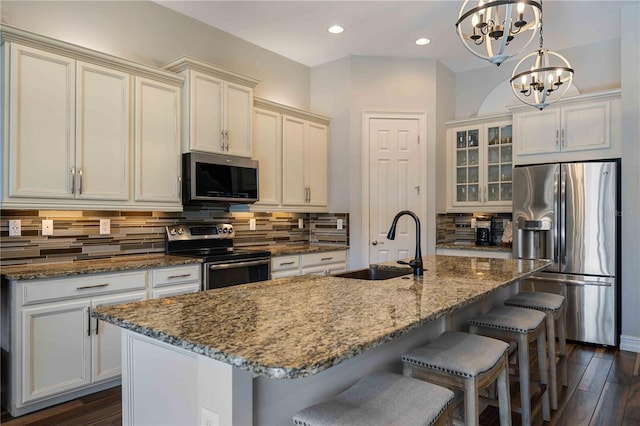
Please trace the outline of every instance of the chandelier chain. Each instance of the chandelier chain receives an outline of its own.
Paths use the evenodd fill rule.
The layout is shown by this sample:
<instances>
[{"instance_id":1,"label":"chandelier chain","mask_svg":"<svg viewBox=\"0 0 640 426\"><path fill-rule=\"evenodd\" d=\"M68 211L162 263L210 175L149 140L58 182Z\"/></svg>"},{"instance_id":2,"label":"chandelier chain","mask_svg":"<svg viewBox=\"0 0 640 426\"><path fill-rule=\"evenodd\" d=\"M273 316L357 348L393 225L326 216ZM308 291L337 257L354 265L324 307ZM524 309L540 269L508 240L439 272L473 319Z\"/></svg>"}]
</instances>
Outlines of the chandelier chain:
<instances>
[{"instance_id":1,"label":"chandelier chain","mask_svg":"<svg viewBox=\"0 0 640 426\"><path fill-rule=\"evenodd\" d=\"M542 0L540 0L540 13L539 26L540 24L539 33L539 48L542 49L543 47L543 7Z\"/></svg>"}]
</instances>

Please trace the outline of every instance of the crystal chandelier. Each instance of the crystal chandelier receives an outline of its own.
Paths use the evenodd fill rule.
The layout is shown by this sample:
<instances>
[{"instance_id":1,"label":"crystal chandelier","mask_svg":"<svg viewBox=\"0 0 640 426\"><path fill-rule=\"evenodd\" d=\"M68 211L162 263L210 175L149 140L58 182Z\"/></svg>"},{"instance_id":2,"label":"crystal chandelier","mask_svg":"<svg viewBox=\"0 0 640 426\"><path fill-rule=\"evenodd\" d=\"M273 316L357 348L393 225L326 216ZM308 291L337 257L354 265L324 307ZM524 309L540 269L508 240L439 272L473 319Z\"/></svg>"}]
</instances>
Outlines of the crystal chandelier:
<instances>
[{"instance_id":1,"label":"crystal chandelier","mask_svg":"<svg viewBox=\"0 0 640 426\"><path fill-rule=\"evenodd\" d=\"M456 30L464 46L474 55L498 66L507 59L520 53L535 39L535 31L539 24L542 9L541 2L534 0L480 0L475 7L471 0L466 0L461 7L456 25ZM530 30L530 35L526 33Z\"/></svg>"},{"instance_id":2,"label":"crystal chandelier","mask_svg":"<svg viewBox=\"0 0 640 426\"><path fill-rule=\"evenodd\" d=\"M542 13L540 19L539 42L539 49L521 59L514 68L510 82L513 92L520 101L528 105L533 106L541 110L550 104L555 102L561 98L571 86L574 72L566 58L559 54L543 48L543 36Z\"/></svg>"}]
</instances>

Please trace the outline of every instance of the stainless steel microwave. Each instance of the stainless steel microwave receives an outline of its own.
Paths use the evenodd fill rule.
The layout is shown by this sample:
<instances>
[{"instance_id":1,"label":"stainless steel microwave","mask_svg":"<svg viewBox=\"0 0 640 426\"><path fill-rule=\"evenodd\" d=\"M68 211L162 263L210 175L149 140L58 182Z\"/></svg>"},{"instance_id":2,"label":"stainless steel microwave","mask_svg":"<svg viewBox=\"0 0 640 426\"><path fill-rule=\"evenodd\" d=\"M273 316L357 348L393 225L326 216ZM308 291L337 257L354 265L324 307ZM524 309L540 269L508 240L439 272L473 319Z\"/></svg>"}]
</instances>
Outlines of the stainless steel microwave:
<instances>
[{"instance_id":1,"label":"stainless steel microwave","mask_svg":"<svg viewBox=\"0 0 640 426\"><path fill-rule=\"evenodd\" d=\"M182 164L183 188L182 192L183 204L200 204L212 202L249 204L258 201L258 162L254 160L214 154L196 153L183 153Z\"/></svg>"}]
</instances>

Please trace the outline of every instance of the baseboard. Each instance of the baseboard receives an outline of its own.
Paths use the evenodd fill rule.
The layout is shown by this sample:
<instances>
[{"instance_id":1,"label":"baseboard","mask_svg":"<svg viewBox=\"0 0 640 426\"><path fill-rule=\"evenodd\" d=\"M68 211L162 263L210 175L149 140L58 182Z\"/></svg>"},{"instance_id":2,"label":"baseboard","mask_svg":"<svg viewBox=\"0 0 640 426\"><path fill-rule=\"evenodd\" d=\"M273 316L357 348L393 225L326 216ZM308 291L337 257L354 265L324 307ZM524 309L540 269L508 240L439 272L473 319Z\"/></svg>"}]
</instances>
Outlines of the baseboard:
<instances>
[{"instance_id":1,"label":"baseboard","mask_svg":"<svg viewBox=\"0 0 640 426\"><path fill-rule=\"evenodd\" d=\"M640 337L620 335L620 350L623 350L633 352L640 353Z\"/></svg>"}]
</instances>

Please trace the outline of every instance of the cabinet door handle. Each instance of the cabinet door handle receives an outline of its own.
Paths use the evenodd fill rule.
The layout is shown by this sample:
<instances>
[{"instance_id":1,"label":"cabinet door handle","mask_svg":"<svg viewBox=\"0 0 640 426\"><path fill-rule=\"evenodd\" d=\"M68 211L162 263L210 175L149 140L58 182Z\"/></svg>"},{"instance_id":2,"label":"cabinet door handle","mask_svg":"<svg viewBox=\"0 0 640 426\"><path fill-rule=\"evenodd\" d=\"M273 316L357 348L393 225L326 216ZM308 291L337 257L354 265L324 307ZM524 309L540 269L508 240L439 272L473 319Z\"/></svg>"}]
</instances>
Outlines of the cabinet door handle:
<instances>
[{"instance_id":1,"label":"cabinet door handle","mask_svg":"<svg viewBox=\"0 0 640 426\"><path fill-rule=\"evenodd\" d=\"M177 192L179 200L180 199L182 199L182 181L181 176L178 176L177 180L178 184Z\"/></svg>"},{"instance_id":2,"label":"cabinet door handle","mask_svg":"<svg viewBox=\"0 0 640 426\"><path fill-rule=\"evenodd\" d=\"M556 129L556 145L559 145L559 131L560 130Z\"/></svg>"},{"instance_id":3,"label":"cabinet door handle","mask_svg":"<svg viewBox=\"0 0 640 426\"><path fill-rule=\"evenodd\" d=\"M88 317L88 321L87 336L91 336L91 307L88 307L87 311Z\"/></svg>"},{"instance_id":4,"label":"cabinet door handle","mask_svg":"<svg viewBox=\"0 0 640 426\"><path fill-rule=\"evenodd\" d=\"M99 333L99 320L100 319L96 318L96 324L95 331L95 335L98 335Z\"/></svg>"},{"instance_id":5,"label":"cabinet door handle","mask_svg":"<svg viewBox=\"0 0 640 426\"><path fill-rule=\"evenodd\" d=\"M173 275L168 277L168 279L172 279L183 278L190 277L191 275L191 273L189 273L187 274Z\"/></svg>"},{"instance_id":6,"label":"cabinet door handle","mask_svg":"<svg viewBox=\"0 0 640 426\"><path fill-rule=\"evenodd\" d=\"M283 262L279 263L279 266L283 266L292 265L296 262L293 261L289 261L291 262Z\"/></svg>"},{"instance_id":7,"label":"cabinet door handle","mask_svg":"<svg viewBox=\"0 0 640 426\"><path fill-rule=\"evenodd\" d=\"M83 172L82 168L79 168L78 174L79 180L78 190L79 194L82 194L83 184Z\"/></svg>"},{"instance_id":8,"label":"cabinet door handle","mask_svg":"<svg viewBox=\"0 0 640 426\"><path fill-rule=\"evenodd\" d=\"M226 147L226 151L229 151L229 134L228 129L226 132L225 130Z\"/></svg>"},{"instance_id":9,"label":"cabinet door handle","mask_svg":"<svg viewBox=\"0 0 640 426\"><path fill-rule=\"evenodd\" d=\"M223 152L225 149L225 132L223 129L221 132L221 140L220 147Z\"/></svg>"},{"instance_id":10,"label":"cabinet door handle","mask_svg":"<svg viewBox=\"0 0 640 426\"><path fill-rule=\"evenodd\" d=\"M76 288L76 290L81 290L99 288L106 287L110 284L108 283L104 283L102 284L93 285L85 286L81 286Z\"/></svg>"},{"instance_id":11,"label":"cabinet door handle","mask_svg":"<svg viewBox=\"0 0 640 426\"><path fill-rule=\"evenodd\" d=\"M75 192L75 167L72 167L70 171L71 177L71 194L74 194Z\"/></svg>"},{"instance_id":12,"label":"cabinet door handle","mask_svg":"<svg viewBox=\"0 0 640 426\"><path fill-rule=\"evenodd\" d=\"M566 146L565 136L565 132L563 128L561 131L561 144L563 147Z\"/></svg>"},{"instance_id":13,"label":"cabinet door handle","mask_svg":"<svg viewBox=\"0 0 640 426\"><path fill-rule=\"evenodd\" d=\"M324 257L326 258L321 258L321 261L327 261L333 259L333 257Z\"/></svg>"}]
</instances>

